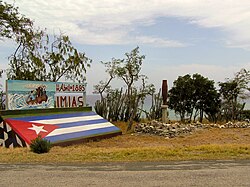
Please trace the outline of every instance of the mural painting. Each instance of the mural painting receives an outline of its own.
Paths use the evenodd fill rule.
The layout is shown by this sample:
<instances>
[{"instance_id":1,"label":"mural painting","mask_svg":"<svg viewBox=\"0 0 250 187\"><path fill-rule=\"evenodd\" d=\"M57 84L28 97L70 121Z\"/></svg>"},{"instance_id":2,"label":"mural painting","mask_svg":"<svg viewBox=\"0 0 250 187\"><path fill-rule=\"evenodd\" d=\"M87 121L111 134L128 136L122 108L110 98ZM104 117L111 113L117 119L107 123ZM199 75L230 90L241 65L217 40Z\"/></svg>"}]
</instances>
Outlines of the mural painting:
<instances>
[{"instance_id":1,"label":"mural painting","mask_svg":"<svg viewBox=\"0 0 250 187\"><path fill-rule=\"evenodd\" d=\"M80 107L85 106L86 100L86 92L85 90L86 84L75 83L53 82L32 81L14 80L7 80L6 83L7 109L10 110L34 109L45 108L53 108L76 107Z\"/></svg>"}]
</instances>

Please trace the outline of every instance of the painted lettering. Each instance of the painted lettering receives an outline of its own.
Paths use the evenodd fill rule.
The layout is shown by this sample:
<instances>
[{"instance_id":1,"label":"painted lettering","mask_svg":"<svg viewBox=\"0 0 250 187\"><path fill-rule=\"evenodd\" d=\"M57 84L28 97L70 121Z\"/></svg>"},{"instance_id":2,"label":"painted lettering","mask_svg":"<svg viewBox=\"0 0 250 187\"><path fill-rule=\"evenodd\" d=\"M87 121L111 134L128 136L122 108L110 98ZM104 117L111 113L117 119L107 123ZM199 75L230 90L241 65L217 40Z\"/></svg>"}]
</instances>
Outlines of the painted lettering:
<instances>
[{"instance_id":1,"label":"painted lettering","mask_svg":"<svg viewBox=\"0 0 250 187\"><path fill-rule=\"evenodd\" d=\"M83 107L84 105L83 101L83 97L81 96L79 96L78 99L78 107Z\"/></svg>"},{"instance_id":2,"label":"painted lettering","mask_svg":"<svg viewBox=\"0 0 250 187\"><path fill-rule=\"evenodd\" d=\"M65 96L60 96L60 107L66 107L67 105L67 97Z\"/></svg>"},{"instance_id":3,"label":"painted lettering","mask_svg":"<svg viewBox=\"0 0 250 187\"><path fill-rule=\"evenodd\" d=\"M84 100L82 95L75 96L65 95L63 96L56 96L56 106L57 108L72 107L83 107L84 105Z\"/></svg>"}]
</instances>

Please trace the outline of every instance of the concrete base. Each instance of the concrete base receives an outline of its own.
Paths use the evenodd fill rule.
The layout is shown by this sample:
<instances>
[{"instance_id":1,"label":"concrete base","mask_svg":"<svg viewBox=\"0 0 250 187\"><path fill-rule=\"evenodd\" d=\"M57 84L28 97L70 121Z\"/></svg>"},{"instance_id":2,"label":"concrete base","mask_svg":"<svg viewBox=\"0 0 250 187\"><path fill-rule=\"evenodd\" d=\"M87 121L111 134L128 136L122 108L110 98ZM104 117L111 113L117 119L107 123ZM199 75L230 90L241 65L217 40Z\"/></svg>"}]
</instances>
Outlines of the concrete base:
<instances>
[{"instance_id":1,"label":"concrete base","mask_svg":"<svg viewBox=\"0 0 250 187\"><path fill-rule=\"evenodd\" d=\"M169 122L168 115L168 111L167 110L168 106L167 105L163 105L161 106L162 110L162 122L164 123L168 123Z\"/></svg>"}]
</instances>

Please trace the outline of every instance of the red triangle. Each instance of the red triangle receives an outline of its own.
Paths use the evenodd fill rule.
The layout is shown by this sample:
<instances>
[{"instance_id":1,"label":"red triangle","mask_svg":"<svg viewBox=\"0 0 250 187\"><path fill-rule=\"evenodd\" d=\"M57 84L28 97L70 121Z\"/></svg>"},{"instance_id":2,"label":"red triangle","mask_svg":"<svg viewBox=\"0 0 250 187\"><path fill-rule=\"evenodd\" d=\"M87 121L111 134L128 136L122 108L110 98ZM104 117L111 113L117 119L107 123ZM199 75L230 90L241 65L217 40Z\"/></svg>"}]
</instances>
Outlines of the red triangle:
<instances>
[{"instance_id":1,"label":"red triangle","mask_svg":"<svg viewBox=\"0 0 250 187\"><path fill-rule=\"evenodd\" d=\"M32 140L40 136L43 138L47 136L50 132L54 131L59 126L48 124L43 124L31 122L17 120L9 119L5 119L5 122L8 123L13 130L24 139L24 141L30 144Z\"/></svg>"}]
</instances>

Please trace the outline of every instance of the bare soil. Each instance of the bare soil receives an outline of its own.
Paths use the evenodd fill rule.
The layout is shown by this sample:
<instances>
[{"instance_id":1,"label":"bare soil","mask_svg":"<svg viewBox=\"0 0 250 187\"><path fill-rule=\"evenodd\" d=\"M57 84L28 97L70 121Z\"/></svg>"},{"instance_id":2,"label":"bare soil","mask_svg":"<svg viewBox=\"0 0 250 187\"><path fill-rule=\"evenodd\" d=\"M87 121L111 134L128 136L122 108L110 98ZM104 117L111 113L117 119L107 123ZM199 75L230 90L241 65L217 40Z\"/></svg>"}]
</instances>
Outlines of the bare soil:
<instances>
[{"instance_id":1,"label":"bare soil","mask_svg":"<svg viewBox=\"0 0 250 187\"><path fill-rule=\"evenodd\" d=\"M195 131L191 134L188 134L174 138L167 138L160 136L144 134L130 133L125 134L125 129L126 125L120 122L115 124L121 128L124 133L123 135L115 137L108 139L101 140L96 142L90 142L85 144L85 146L99 148L99 147L108 148L129 148L136 147L134 148L145 147L158 147L156 146L177 147L197 146L204 145L223 145L227 144L236 145L243 145L250 144L250 128L240 128L220 129L218 128L202 129Z\"/></svg>"}]
</instances>

